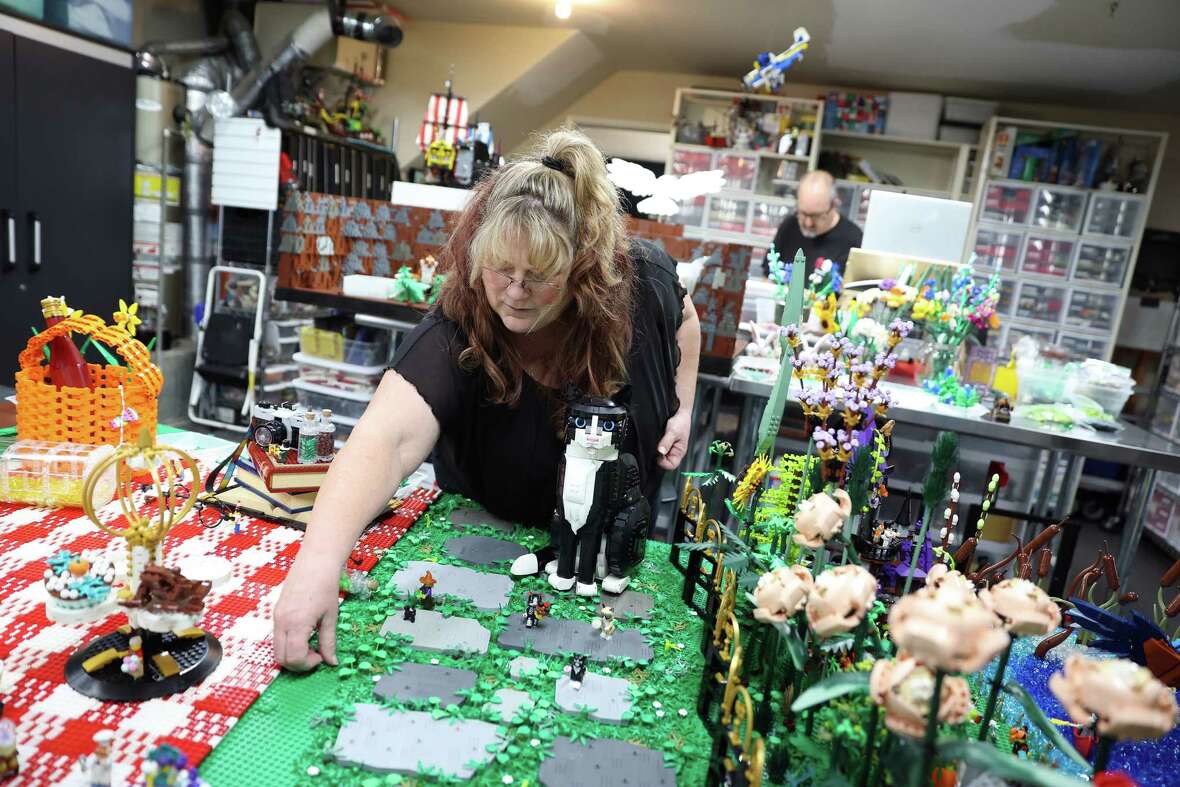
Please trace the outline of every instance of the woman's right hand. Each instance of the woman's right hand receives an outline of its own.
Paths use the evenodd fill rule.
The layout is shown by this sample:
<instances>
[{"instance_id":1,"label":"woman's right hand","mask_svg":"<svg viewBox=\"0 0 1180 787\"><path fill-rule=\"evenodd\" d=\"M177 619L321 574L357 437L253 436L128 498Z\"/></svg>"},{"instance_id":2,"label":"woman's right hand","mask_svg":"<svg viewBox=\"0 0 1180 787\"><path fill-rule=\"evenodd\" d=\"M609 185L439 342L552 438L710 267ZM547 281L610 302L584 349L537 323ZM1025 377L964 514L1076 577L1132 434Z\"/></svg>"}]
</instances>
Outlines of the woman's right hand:
<instances>
[{"instance_id":1,"label":"woman's right hand","mask_svg":"<svg viewBox=\"0 0 1180 787\"><path fill-rule=\"evenodd\" d=\"M335 649L339 590L339 575L324 571L321 567L302 563L297 558L288 575L273 613L274 627L273 641L276 659L281 666L297 672L306 672L324 662L333 667L337 664ZM318 652L309 646L310 636L318 631Z\"/></svg>"}]
</instances>

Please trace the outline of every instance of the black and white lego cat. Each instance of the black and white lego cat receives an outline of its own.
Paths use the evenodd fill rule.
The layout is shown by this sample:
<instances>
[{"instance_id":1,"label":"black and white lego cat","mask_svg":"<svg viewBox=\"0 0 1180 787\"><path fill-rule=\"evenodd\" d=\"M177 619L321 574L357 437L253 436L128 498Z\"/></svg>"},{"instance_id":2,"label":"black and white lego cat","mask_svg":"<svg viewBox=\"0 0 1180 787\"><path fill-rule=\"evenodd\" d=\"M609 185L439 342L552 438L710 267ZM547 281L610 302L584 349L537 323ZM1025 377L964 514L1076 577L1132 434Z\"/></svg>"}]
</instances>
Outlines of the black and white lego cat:
<instances>
[{"instance_id":1,"label":"black and white lego cat","mask_svg":"<svg viewBox=\"0 0 1180 787\"><path fill-rule=\"evenodd\" d=\"M510 570L517 577L538 572L540 560L555 553L555 559L546 566L551 587L565 592L576 586L577 595L594 596L597 592L595 576L601 577L604 592L620 594L629 582L628 573L643 559L651 508L641 492L639 471L635 456L622 450L628 426L627 409L607 398L572 393L568 399L565 427L565 450L559 470L557 504L551 527L551 548L519 557Z\"/></svg>"}]
</instances>

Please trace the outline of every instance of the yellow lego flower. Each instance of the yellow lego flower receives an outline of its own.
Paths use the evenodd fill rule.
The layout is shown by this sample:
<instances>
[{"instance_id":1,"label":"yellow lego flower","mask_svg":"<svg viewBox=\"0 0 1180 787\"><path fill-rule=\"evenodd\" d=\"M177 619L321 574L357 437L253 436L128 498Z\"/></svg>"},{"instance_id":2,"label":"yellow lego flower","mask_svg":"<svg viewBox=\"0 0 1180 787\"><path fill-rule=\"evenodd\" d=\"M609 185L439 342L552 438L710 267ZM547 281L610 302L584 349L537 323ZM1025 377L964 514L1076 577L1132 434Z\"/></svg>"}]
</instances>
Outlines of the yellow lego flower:
<instances>
[{"instance_id":1,"label":"yellow lego flower","mask_svg":"<svg viewBox=\"0 0 1180 787\"><path fill-rule=\"evenodd\" d=\"M136 333L136 327L143 322L137 315L138 307L138 303L132 303L129 307L123 299L119 299L119 310L113 316L115 323L126 331L130 336L134 337Z\"/></svg>"},{"instance_id":2,"label":"yellow lego flower","mask_svg":"<svg viewBox=\"0 0 1180 787\"><path fill-rule=\"evenodd\" d=\"M759 455L754 458L742 479L735 490L732 499L735 507L739 509L747 505L763 482L772 467L771 463L764 455Z\"/></svg>"}]
</instances>

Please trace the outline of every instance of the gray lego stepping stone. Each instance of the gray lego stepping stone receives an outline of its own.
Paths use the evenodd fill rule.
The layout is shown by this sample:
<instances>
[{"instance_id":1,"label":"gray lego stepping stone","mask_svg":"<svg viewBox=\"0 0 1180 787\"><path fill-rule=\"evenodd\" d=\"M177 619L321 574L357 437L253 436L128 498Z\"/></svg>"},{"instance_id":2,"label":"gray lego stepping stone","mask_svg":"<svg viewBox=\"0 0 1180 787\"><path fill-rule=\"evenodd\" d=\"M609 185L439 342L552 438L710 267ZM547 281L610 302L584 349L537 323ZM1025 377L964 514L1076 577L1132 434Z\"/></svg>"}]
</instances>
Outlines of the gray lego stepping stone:
<instances>
[{"instance_id":1,"label":"gray lego stepping stone","mask_svg":"<svg viewBox=\"0 0 1180 787\"><path fill-rule=\"evenodd\" d=\"M482 565L489 565L511 561L530 551L514 542L478 535L451 538L445 542L444 549L453 556L467 562Z\"/></svg>"},{"instance_id":2,"label":"gray lego stepping stone","mask_svg":"<svg viewBox=\"0 0 1180 787\"><path fill-rule=\"evenodd\" d=\"M444 595L469 600L478 608L485 611L496 611L507 603L514 584L509 576L489 573L482 573L472 568L441 564L429 561L412 561L395 573L390 582L401 594L414 593L420 586L419 579L429 570L437 583L434 588L435 599Z\"/></svg>"},{"instance_id":3,"label":"gray lego stepping stone","mask_svg":"<svg viewBox=\"0 0 1180 787\"><path fill-rule=\"evenodd\" d=\"M486 653L490 642L490 631L474 619L458 617L444 617L440 612L418 609L415 622L406 621L400 611L386 619L380 631L381 636L393 634L409 636L415 649L437 652L456 650L471 653Z\"/></svg>"},{"instance_id":4,"label":"gray lego stepping stone","mask_svg":"<svg viewBox=\"0 0 1180 787\"><path fill-rule=\"evenodd\" d=\"M599 739L576 743L569 738L560 736L555 739L551 756L543 761L538 775L540 783L546 787L567 787L571 782L571 774L576 774L578 787L617 787L631 785L635 787L676 787L676 771L665 764L663 753L622 741L609 739Z\"/></svg>"},{"instance_id":5,"label":"gray lego stepping stone","mask_svg":"<svg viewBox=\"0 0 1180 787\"><path fill-rule=\"evenodd\" d=\"M486 751L489 745L500 742L494 724L478 720L434 719L429 712L386 709L371 703L357 703L355 707L355 717L343 725L337 737L334 752L335 759L342 764L356 766L378 773L394 773L414 775L427 768L458 779L470 779L479 767L492 761L496 751Z\"/></svg>"},{"instance_id":6,"label":"gray lego stepping stone","mask_svg":"<svg viewBox=\"0 0 1180 787\"><path fill-rule=\"evenodd\" d=\"M509 671L511 676L515 679L519 679L526 675L533 674L539 672L543 669L543 663L538 659L526 656L520 656L513 659L509 664Z\"/></svg>"},{"instance_id":7,"label":"gray lego stepping stone","mask_svg":"<svg viewBox=\"0 0 1180 787\"><path fill-rule=\"evenodd\" d=\"M376 683L374 692L380 699L417 700L427 700L437 697L443 707L451 704L460 705L467 699L456 692L474 688L477 677L474 671L409 662L400 665L398 670L384 676Z\"/></svg>"},{"instance_id":8,"label":"gray lego stepping stone","mask_svg":"<svg viewBox=\"0 0 1180 787\"><path fill-rule=\"evenodd\" d=\"M557 682L555 690L555 702L562 709L575 714L585 709L590 711L590 717L597 720L617 724L622 723L624 713L632 707L633 703L630 693L630 682L624 679L587 672L584 677L580 688L575 688L568 675L563 675Z\"/></svg>"},{"instance_id":9,"label":"gray lego stepping stone","mask_svg":"<svg viewBox=\"0 0 1180 787\"><path fill-rule=\"evenodd\" d=\"M611 658L628 658L641 663L649 662L654 654L642 633L635 629L618 629L611 639L603 639L588 622L564 619L546 618L542 625L532 628L526 628L522 619L515 615L508 619L498 639L500 645L507 648L522 650L529 644L538 652L568 656L577 653L585 654L591 661L604 662Z\"/></svg>"},{"instance_id":10,"label":"gray lego stepping stone","mask_svg":"<svg viewBox=\"0 0 1180 787\"><path fill-rule=\"evenodd\" d=\"M527 692L508 688L497 690L494 695L501 700L497 703L490 702L484 705L485 712L495 716L504 722L511 722L521 708L531 710L535 704L533 699Z\"/></svg>"},{"instance_id":11,"label":"gray lego stepping stone","mask_svg":"<svg viewBox=\"0 0 1180 787\"><path fill-rule=\"evenodd\" d=\"M468 508L455 508L450 515L450 521L454 527L470 527L484 525L506 534L511 534L515 528L514 524L499 518L484 510Z\"/></svg>"},{"instance_id":12,"label":"gray lego stepping stone","mask_svg":"<svg viewBox=\"0 0 1180 787\"><path fill-rule=\"evenodd\" d=\"M616 618L646 619L650 617L654 606L654 599L648 594L628 589L619 595L615 596L603 592L600 597L602 601L613 609Z\"/></svg>"}]
</instances>

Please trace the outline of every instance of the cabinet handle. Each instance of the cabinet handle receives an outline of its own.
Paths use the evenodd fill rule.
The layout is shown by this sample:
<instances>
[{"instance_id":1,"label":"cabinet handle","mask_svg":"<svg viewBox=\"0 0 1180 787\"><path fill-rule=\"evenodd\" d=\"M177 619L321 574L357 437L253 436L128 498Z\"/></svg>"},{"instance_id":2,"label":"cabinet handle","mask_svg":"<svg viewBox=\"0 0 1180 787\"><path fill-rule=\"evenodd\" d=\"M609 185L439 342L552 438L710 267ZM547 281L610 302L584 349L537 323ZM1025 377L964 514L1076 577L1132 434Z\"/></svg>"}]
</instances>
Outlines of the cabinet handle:
<instances>
[{"instance_id":1,"label":"cabinet handle","mask_svg":"<svg viewBox=\"0 0 1180 787\"><path fill-rule=\"evenodd\" d=\"M9 270L15 267L16 263L16 236L15 219L8 209L0 210L0 217L3 221L5 236L4 248L5 250L5 269Z\"/></svg>"},{"instance_id":2,"label":"cabinet handle","mask_svg":"<svg viewBox=\"0 0 1180 787\"><path fill-rule=\"evenodd\" d=\"M35 212L30 211L28 217L31 239L32 240L31 247L30 271L38 271L42 266L41 221Z\"/></svg>"}]
</instances>

